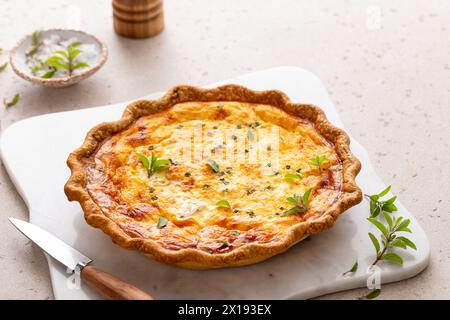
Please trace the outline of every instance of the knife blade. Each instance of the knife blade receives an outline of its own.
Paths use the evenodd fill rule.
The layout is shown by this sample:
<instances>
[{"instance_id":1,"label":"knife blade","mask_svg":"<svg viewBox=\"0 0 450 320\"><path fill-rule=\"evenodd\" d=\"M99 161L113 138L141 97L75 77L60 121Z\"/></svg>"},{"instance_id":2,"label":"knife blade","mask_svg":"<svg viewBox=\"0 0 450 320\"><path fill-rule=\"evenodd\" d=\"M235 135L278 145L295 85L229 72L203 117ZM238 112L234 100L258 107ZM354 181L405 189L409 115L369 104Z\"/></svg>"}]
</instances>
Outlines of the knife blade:
<instances>
[{"instance_id":1,"label":"knife blade","mask_svg":"<svg viewBox=\"0 0 450 320\"><path fill-rule=\"evenodd\" d=\"M93 261L89 258L47 231L37 226L19 219L8 217L9 221L23 234L37 245L45 252L58 261L77 274L93 288L105 297L109 299L132 300L152 300L153 297L128 283L96 267L88 265Z\"/></svg>"},{"instance_id":2,"label":"knife blade","mask_svg":"<svg viewBox=\"0 0 450 320\"><path fill-rule=\"evenodd\" d=\"M67 244L55 236L41 228L30 223L15 218L9 217L10 222L23 234L48 254L74 272L77 265L85 266L92 262L92 260Z\"/></svg>"}]
</instances>

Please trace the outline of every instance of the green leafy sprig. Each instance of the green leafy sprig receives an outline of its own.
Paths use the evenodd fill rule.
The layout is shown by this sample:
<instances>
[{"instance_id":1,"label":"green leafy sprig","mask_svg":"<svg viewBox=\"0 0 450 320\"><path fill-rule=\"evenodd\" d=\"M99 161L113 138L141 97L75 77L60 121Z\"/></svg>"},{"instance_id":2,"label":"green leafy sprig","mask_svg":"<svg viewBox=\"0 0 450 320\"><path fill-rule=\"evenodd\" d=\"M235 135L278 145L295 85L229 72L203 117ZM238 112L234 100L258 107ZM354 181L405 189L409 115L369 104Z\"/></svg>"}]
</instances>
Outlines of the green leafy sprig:
<instances>
[{"instance_id":1,"label":"green leafy sprig","mask_svg":"<svg viewBox=\"0 0 450 320\"><path fill-rule=\"evenodd\" d=\"M370 217L366 219L375 226L380 232L379 238L369 231L368 235L375 249L376 255L372 265L376 265L380 261L385 261L401 265L403 264L403 258L392 250L397 248L405 250L409 249L417 250L416 245L409 239L402 234L407 233L413 233L409 228L410 220L400 216L394 216L391 214L399 209L395 206L396 196L390 198L386 200L381 200L391 191L391 186L389 186L379 193L374 195L369 195L365 194L365 198L370 201ZM381 293L381 289L374 289L358 299L374 299ZM345 275L352 271L356 264L357 269L357 261L354 266L342 275Z\"/></svg>"},{"instance_id":2,"label":"green leafy sprig","mask_svg":"<svg viewBox=\"0 0 450 320\"><path fill-rule=\"evenodd\" d=\"M394 203L396 201L397 197L395 196L383 201L380 199L387 195L387 193L391 190L391 186L388 186L387 188L382 191L378 194L370 195L366 195L365 193L365 197L370 201L370 214L372 218L378 217L380 213L385 212L390 213L394 212L398 210Z\"/></svg>"},{"instance_id":3,"label":"green leafy sprig","mask_svg":"<svg viewBox=\"0 0 450 320\"><path fill-rule=\"evenodd\" d=\"M159 172L166 170L167 170L170 165L170 161L165 159L160 159L152 152L151 158L146 157L143 153L136 152L136 154L139 158L142 164L147 171L149 177L153 175L154 173Z\"/></svg>"},{"instance_id":4,"label":"green leafy sprig","mask_svg":"<svg viewBox=\"0 0 450 320\"><path fill-rule=\"evenodd\" d=\"M66 47L66 51L61 50L55 51L55 55L48 58L43 64L51 69L45 73L41 78L52 78L58 69L62 69L67 71L70 77L76 69L84 68L89 67L89 64L82 62L76 62L75 60L78 55L83 51L77 48L82 42L75 42Z\"/></svg>"},{"instance_id":5,"label":"green leafy sprig","mask_svg":"<svg viewBox=\"0 0 450 320\"><path fill-rule=\"evenodd\" d=\"M391 252L391 249L396 248L400 248L406 250L408 247L417 251L417 249L414 243L406 237L397 235L400 233L411 233L411 231L408 227L411 221L402 217L391 217L388 213L383 211L382 213L386 221L386 225L375 218L368 218L368 221L372 223L381 233L379 240L373 233L368 233L369 236L374 246L376 253L376 257L372 265L376 265L379 261L384 260L401 265L403 264L403 260L397 253Z\"/></svg>"},{"instance_id":6,"label":"green leafy sprig","mask_svg":"<svg viewBox=\"0 0 450 320\"><path fill-rule=\"evenodd\" d=\"M311 157L310 164L317 167L319 171L322 171L322 164L330 160L325 156L316 156L312 158Z\"/></svg>"},{"instance_id":7,"label":"green leafy sprig","mask_svg":"<svg viewBox=\"0 0 450 320\"><path fill-rule=\"evenodd\" d=\"M283 211L283 215L288 215L305 212L308 208L308 203L309 197L312 191L312 187L304 193L302 197L300 197L300 195L295 194L291 197L287 198L287 202L294 206L294 207L284 212Z\"/></svg>"}]
</instances>

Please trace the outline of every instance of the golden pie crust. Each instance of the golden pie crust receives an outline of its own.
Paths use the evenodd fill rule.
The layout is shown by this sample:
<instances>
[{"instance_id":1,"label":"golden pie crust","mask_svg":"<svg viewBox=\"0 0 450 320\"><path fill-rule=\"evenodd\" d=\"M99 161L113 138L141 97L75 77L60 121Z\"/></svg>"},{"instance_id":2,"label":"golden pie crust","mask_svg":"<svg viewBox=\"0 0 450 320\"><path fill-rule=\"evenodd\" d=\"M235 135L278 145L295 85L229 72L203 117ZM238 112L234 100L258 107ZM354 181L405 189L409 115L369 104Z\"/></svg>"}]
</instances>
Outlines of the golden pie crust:
<instances>
[{"instance_id":1,"label":"golden pie crust","mask_svg":"<svg viewBox=\"0 0 450 320\"><path fill-rule=\"evenodd\" d=\"M65 186L65 193L70 201L77 201L81 204L87 223L104 231L117 244L128 249L133 249L162 262L185 268L204 269L247 265L262 261L284 251L309 236L330 228L340 214L361 201L363 195L354 180L362 166L349 149L350 140L346 133L330 124L321 109L313 105L291 103L285 94L277 90L255 91L236 85L227 85L211 89L205 89L182 85L173 88L160 100L139 100L128 105L120 120L101 124L90 130L82 146L70 154L68 161L72 174ZM149 175L136 151L150 158L152 153L163 159L170 159L169 169ZM286 211L293 206L285 200L295 194L303 195L308 188L312 190L306 211L287 215ZM199 158L185 146L201 145L208 156ZM310 159L316 156L326 156L327 160L319 167L312 165ZM264 156L249 159L254 150L264 151ZM217 202L225 198L231 208L216 206ZM207 163L212 159L220 168L216 171ZM232 160L226 157L227 152L233 156Z\"/></svg>"}]
</instances>

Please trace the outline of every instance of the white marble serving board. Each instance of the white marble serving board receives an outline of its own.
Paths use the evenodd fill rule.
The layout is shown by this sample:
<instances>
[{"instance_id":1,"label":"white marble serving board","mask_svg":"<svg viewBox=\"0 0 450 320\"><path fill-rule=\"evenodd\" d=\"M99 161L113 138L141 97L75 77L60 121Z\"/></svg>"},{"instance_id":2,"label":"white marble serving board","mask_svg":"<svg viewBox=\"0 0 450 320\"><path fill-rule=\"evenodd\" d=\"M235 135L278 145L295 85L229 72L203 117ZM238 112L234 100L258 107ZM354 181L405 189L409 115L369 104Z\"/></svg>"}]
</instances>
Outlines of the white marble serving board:
<instances>
[{"instance_id":1,"label":"white marble serving board","mask_svg":"<svg viewBox=\"0 0 450 320\"><path fill-rule=\"evenodd\" d=\"M367 267L374 257L374 250L367 235L368 231L377 232L367 221L368 205L365 201L349 210L340 217L333 228L300 243L285 253L258 264L244 267L204 271L196 271L180 269L157 262L113 244L108 236L86 224L79 204L68 202L62 188L70 173L65 164L68 154L81 144L87 131L100 122L119 119L127 102L113 105L45 115L24 120L11 125L2 135L0 144L3 160L12 180L29 208L31 222L46 229L93 259L95 264L149 292L157 299L257 299L308 298L366 285ZM281 67L253 73L219 83L236 83L255 89L278 89L288 94L293 101L318 104L337 127L344 127L324 87L318 78L308 71L293 67ZM405 261L403 266L381 263L381 279L384 284L414 276L427 266L429 259L429 244L425 233L406 208L398 202L399 212L411 220L412 239L419 250L402 253ZM99 299L98 295L85 286L80 289L72 289L67 284L68 275L60 264L48 258L54 294L57 299ZM366 150L353 138L351 148L362 163L362 171L356 180L363 191L370 194L382 190L385 186L373 169ZM342 272L350 268L356 259L360 262L358 272L350 277L341 277ZM154 99L163 93L156 93L149 96Z\"/></svg>"}]
</instances>

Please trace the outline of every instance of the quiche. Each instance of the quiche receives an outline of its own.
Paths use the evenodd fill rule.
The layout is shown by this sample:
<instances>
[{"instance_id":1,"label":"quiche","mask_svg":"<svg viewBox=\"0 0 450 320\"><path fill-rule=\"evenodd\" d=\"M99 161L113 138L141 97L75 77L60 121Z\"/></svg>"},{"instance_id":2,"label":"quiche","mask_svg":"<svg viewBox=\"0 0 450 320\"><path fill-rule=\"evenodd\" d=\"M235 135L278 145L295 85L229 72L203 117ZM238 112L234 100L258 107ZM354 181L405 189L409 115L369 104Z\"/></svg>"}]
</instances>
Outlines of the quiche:
<instances>
[{"instance_id":1,"label":"quiche","mask_svg":"<svg viewBox=\"0 0 450 320\"><path fill-rule=\"evenodd\" d=\"M102 123L89 131L82 146L70 154L67 162L72 174L64 188L69 200L81 203L87 223L102 230L112 238L113 242L127 249L133 249L162 262L185 268L203 269L239 266L257 263L282 252L309 236L331 227L340 214L361 201L362 194L354 180L360 169L360 163L350 151L348 135L328 122L323 112L317 106L292 103L284 93L275 90L255 91L236 85L227 85L206 90L190 86L176 86L159 100L139 100L127 106L121 119L115 122Z\"/></svg>"}]
</instances>

